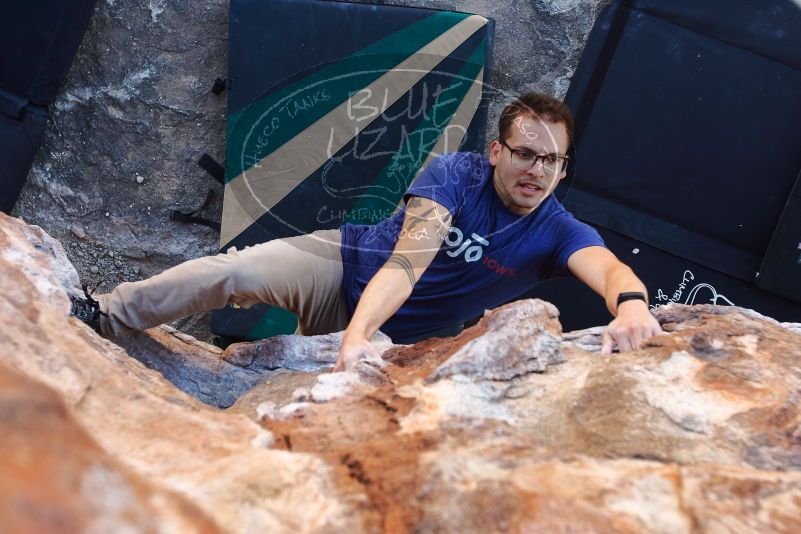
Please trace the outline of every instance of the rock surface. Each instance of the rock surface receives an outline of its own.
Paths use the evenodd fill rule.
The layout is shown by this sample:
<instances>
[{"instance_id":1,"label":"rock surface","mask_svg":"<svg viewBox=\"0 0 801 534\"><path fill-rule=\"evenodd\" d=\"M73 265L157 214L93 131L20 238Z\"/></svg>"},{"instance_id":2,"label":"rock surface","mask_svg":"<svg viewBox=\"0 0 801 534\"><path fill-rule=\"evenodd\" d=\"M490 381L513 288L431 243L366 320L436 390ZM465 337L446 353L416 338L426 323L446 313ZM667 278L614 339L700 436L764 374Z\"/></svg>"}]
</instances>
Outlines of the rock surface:
<instances>
[{"instance_id":1,"label":"rock surface","mask_svg":"<svg viewBox=\"0 0 801 534\"><path fill-rule=\"evenodd\" d=\"M76 421L58 394L54 390L23 376L0 363L0 424L3 436L0 446L0 515L3 519L3 532L143 532L171 530L175 532L222 532L206 515L188 501L147 482L124 467L101 448Z\"/></svg>"},{"instance_id":2,"label":"rock surface","mask_svg":"<svg viewBox=\"0 0 801 534\"><path fill-rule=\"evenodd\" d=\"M336 348L337 336L294 337L231 347L225 352L167 328L158 328L123 339L127 352L66 315L77 277L58 244L39 229L0 214L0 392L0 444L0 512L13 526L46 531L58 515L66 531L80 531L95 523L107 530L270 532L799 532L801 525L801 337L793 328L740 308L670 305L655 312L665 332L631 354L599 355L601 329L562 334L552 305L539 301L522 301L490 311L476 326L453 338L428 340L412 346L383 346L383 360L346 373L328 373Z\"/></svg>"},{"instance_id":3,"label":"rock surface","mask_svg":"<svg viewBox=\"0 0 801 534\"><path fill-rule=\"evenodd\" d=\"M158 486L179 494L189 503L194 503L215 523L232 532L257 532L358 530L352 502L340 497L325 461L310 454L291 454L270 448L273 436L251 418L217 410L180 391L163 377L72 318L68 318L69 300L60 285L58 273L73 270L68 279L77 280L77 275L68 263L60 265L60 272L52 269L59 259L50 252L61 248L39 229L28 225L0 214L0 313L5 327L0 331L0 355L3 364L58 391L70 413L102 450L132 472ZM72 469L79 472L81 465L69 465L70 458L53 454L53 470ZM156 531L170 531L170 523L160 522ZM48 508L35 508L34 513L45 514ZM123 524L118 525L105 531L120 531ZM302 508L291 504L303 500ZM175 346L186 341L176 338ZM194 514L187 513L187 524ZM3 509L13 503L3 502Z\"/></svg>"},{"instance_id":4,"label":"rock surface","mask_svg":"<svg viewBox=\"0 0 801 534\"><path fill-rule=\"evenodd\" d=\"M120 282L150 277L177 263L217 251L219 235L204 226L184 225L169 220L170 210L200 207L209 188L216 193L215 200L199 215L220 221L223 188L194 164L205 151L221 163L225 158L226 95L216 96L210 90L214 78L227 76L228 2L221 0L166 1L100 0L67 78L54 106L43 144L14 212L59 239L85 283L105 293ZM600 6L609 0L538 0L534 2L491 2L487 0L406 0L390 2L367 0L363 3L386 3L472 12L496 19L496 37L488 132L495 131L498 114L510 97L532 89L563 97ZM211 338L208 313L175 323L178 328L208 342Z\"/></svg>"}]
</instances>

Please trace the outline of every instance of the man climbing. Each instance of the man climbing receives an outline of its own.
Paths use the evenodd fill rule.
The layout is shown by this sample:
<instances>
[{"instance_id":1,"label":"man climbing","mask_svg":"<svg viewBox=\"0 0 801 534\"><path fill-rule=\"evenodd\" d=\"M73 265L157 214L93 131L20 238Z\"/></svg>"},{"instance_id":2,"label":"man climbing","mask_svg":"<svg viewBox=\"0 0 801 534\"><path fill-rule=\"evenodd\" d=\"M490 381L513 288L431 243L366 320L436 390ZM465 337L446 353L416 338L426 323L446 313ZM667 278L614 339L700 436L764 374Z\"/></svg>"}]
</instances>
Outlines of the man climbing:
<instances>
[{"instance_id":1,"label":"man climbing","mask_svg":"<svg viewBox=\"0 0 801 534\"><path fill-rule=\"evenodd\" d=\"M609 353L615 345L623 352L637 348L641 341L662 332L649 310L645 287L639 279L606 248L595 230L572 217L551 194L566 175L567 152L573 129L573 116L564 104L543 94L527 93L505 108L499 120L499 138L489 145L489 158L470 153L451 153L435 159L406 191L404 209L376 225L344 225L341 229L321 231L185 262L149 279L121 285L97 299L73 299L73 313L108 335L127 328L145 329L195 313L234 304L245 307L262 302L290 310L299 316L298 333L313 335L345 330L335 371L348 368L361 357L378 353L369 340L379 328L396 342L410 342L469 319L517 297L547 277L574 275L603 297L614 318L604 334L603 351Z\"/></svg>"}]
</instances>

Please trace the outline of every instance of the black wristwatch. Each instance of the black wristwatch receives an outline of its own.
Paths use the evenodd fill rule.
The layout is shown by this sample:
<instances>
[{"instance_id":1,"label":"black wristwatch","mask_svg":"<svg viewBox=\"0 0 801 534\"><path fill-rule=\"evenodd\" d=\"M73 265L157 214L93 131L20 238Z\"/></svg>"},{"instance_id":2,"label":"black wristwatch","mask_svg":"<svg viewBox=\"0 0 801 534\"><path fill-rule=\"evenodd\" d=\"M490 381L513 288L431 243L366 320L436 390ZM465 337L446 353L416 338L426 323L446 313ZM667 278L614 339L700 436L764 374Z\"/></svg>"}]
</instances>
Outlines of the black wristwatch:
<instances>
[{"instance_id":1,"label":"black wristwatch","mask_svg":"<svg viewBox=\"0 0 801 534\"><path fill-rule=\"evenodd\" d=\"M618 295L617 300L616 306L618 306L622 303L629 300L641 300L647 304L647 300L645 296L642 292L623 292Z\"/></svg>"}]
</instances>

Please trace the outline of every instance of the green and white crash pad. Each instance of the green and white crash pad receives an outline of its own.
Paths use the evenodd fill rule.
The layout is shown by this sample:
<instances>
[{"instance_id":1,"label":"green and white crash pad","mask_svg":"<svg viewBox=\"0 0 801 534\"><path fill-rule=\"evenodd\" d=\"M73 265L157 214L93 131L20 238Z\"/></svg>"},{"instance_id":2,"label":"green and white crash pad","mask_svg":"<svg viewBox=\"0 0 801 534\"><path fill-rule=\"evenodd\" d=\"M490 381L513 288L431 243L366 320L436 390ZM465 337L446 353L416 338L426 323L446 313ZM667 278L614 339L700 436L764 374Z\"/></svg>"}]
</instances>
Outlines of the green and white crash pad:
<instances>
[{"instance_id":1,"label":"green and white crash pad","mask_svg":"<svg viewBox=\"0 0 801 534\"><path fill-rule=\"evenodd\" d=\"M230 11L230 48L226 180L220 246L242 248L274 239L339 227L345 223L374 223L389 217L396 210L404 191L422 168L438 154L457 150L484 151L486 114L485 86L489 83L494 25L490 19L463 13L416 8L311 0L280 0L267 3L254 0L232 0ZM295 331L296 317L285 311L260 304L246 310L228 307L213 313L212 332L227 339L252 340Z\"/></svg>"}]
</instances>

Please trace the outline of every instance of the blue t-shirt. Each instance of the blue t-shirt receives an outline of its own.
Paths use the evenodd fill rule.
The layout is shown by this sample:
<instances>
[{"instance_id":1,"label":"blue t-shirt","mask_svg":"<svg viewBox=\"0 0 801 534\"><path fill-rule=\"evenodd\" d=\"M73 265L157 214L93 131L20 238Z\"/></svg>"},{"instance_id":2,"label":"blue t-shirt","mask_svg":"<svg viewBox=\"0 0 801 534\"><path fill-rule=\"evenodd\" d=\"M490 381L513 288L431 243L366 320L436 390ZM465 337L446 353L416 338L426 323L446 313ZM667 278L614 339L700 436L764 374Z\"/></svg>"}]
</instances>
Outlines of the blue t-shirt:
<instances>
[{"instance_id":1,"label":"blue t-shirt","mask_svg":"<svg viewBox=\"0 0 801 534\"><path fill-rule=\"evenodd\" d=\"M404 304L380 329L398 343L406 343L451 325L468 320L515 298L547 278L569 275L567 260L577 250L590 246L604 246L602 239L593 228L577 220L551 195L533 212L525 216L514 214L504 206L493 185L493 168L486 157L472 153L451 153L437 158L420 174L408 189L404 197L417 196L434 200L450 211L453 216L448 237ZM358 225L346 224L342 226L343 291L351 317L366 285L384 264L394 249L406 211L400 210L394 216L374 225Z\"/></svg>"}]
</instances>

